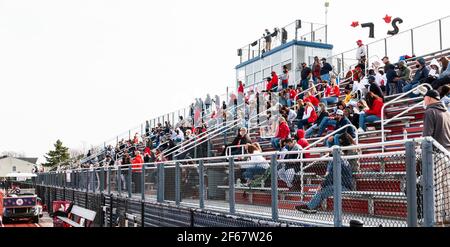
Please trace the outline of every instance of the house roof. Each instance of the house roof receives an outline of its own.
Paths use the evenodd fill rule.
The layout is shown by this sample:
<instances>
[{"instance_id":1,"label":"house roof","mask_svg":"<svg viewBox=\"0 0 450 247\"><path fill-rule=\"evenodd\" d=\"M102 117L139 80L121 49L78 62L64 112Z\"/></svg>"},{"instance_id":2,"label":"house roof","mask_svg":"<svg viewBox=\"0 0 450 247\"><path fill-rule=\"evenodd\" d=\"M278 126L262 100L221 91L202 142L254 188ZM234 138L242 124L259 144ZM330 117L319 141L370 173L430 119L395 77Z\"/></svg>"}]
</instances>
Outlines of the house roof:
<instances>
[{"instance_id":1,"label":"house roof","mask_svg":"<svg viewBox=\"0 0 450 247\"><path fill-rule=\"evenodd\" d=\"M11 157L13 158L28 162L33 164L37 164L36 163L38 159L39 158L35 158L19 157L21 158L17 157ZM0 159L3 159L8 157L10 156L0 156Z\"/></svg>"}]
</instances>

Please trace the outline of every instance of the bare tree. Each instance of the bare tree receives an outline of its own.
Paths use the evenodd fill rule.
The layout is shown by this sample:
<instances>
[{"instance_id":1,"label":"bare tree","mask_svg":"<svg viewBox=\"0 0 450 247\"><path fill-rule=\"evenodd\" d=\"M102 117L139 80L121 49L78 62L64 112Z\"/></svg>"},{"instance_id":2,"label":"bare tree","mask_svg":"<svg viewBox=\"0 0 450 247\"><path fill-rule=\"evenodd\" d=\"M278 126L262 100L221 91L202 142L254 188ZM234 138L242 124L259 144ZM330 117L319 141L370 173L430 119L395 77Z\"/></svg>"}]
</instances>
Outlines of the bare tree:
<instances>
[{"instance_id":1,"label":"bare tree","mask_svg":"<svg viewBox=\"0 0 450 247\"><path fill-rule=\"evenodd\" d=\"M2 152L0 156L6 156L16 158L22 158L26 157L26 154L23 152L6 151Z\"/></svg>"}]
</instances>

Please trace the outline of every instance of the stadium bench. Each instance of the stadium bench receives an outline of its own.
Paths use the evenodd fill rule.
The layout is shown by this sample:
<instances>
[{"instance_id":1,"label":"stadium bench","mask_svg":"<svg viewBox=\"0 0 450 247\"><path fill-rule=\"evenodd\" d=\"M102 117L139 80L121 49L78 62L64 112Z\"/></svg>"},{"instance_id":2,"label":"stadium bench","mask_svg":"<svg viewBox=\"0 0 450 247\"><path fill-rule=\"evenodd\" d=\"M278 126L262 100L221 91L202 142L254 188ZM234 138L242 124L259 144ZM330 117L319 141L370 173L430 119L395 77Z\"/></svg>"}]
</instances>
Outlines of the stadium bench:
<instances>
[{"instance_id":1,"label":"stadium bench","mask_svg":"<svg viewBox=\"0 0 450 247\"><path fill-rule=\"evenodd\" d=\"M90 227L95 218L97 212L83 208L76 205L74 205L71 210L68 217L57 216L60 220L64 222L73 227Z\"/></svg>"}]
</instances>

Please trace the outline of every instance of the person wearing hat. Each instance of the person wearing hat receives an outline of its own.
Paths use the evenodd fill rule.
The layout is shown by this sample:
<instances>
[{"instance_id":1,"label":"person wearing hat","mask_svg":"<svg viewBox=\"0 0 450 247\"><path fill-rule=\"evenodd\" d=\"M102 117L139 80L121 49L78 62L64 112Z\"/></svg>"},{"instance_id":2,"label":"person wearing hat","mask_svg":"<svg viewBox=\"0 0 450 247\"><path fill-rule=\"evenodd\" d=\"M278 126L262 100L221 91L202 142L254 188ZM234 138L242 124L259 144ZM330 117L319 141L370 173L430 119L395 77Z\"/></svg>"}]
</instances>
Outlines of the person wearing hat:
<instances>
[{"instance_id":1,"label":"person wearing hat","mask_svg":"<svg viewBox=\"0 0 450 247\"><path fill-rule=\"evenodd\" d=\"M447 150L450 151L450 114L441 102L439 93L435 90L429 90L425 95L424 100L424 104L426 108L424 117L423 136L426 137L432 137ZM450 198L450 169L448 166L449 160L447 156L446 160L439 158L442 162L435 162L435 169L436 173L435 177L436 181L436 188L434 188L438 197L436 204L438 214L437 215L437 223L450 223L450 203L448 203L448 198Z\"/></svg>"},{"instance_id":2,"label":"person wearing hat","mask_svg":"<svg viewBox=\"0 0 450 247\"><path fill-rule=\"evenodd\" d=\"M399 71L398 72L398 77L394 78L394 82L395 80L397 83L398 88L398 92L402 92L404 85L411 81L410 75L411 77L411 71L409 67L407 65L406 61L400 61L398 64Z\"/></svg>"},{"instance_id":3,"label":"person wearing hat","mask_svg":"<svg viewBox=\"0 0 450 247\"><path fill-rule=\"evenodd\" d=\"M356 42L358 47L357 49L356 56L356 60L360 61L361 60L367 56L367 53L364 45L362 41L363 40L359 40Z\"/></svg>"},{"instance_id":4,"label":"person wearing hat","mask_svg":"<svg viewBox=\"0 0 450 247\"><path fill-rule=\"evenodd\" d=\"M342 134L347 133L353 137L354 138L356 137L355 133L354 128L350 127L346 127L348 128L343 129L338 132L333 136L332 136L325 141L326 146L331 147L335 145L339 145L339 140ZM345 116L344 115L344 111L340 109L336 111L335 121L336 120L335 130L337 130L347 125L352 125L351 121Z\"/></svg>"},{"instance_id":5,"label":"person wearing hat","mask_svg":"<svg viewBox=\"0 0 450 247\"><path fill-rule=\"evenodd\" d=\"M426 62L425 59L421 58L419 58L415 63L415 65L417 69L414 76L413 80L408 84L403 87L403 91L404 93L409 91L415 88L422 82L426 80L429 74L429 70L426 66Z\"/></svg>"}]
</instances>

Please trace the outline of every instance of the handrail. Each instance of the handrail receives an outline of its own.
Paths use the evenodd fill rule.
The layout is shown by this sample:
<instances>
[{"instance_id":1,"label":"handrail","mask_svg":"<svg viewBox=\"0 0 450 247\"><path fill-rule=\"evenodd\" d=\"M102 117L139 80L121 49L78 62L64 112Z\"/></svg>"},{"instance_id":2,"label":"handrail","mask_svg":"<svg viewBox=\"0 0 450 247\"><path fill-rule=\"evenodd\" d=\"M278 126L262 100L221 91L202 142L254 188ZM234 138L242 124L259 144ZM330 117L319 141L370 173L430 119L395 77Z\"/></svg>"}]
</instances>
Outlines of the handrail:
<instances>
[{"instance_id":1,"label":"handrail","mask_svg":"<svg viewBox=\"0 0 450 247\"><path fill-rule=\"evenodd\" d=\"M382 142L386 141L385 140L385 134L384 129L385 131L385 125L387 125L387 123L391 122L400 118L400 114L390 119L385 123L385 111L386 107L395 103L399 103L397 101L402 98L406 96L419 89L419 87L428 87L432 90L432 86L430 84L424 83L425 84L421 84L405 93L401 94L394 99L388 102L384 103L382 108L381 111L381 126ZM414 108L417 107L417 104L412 107L409 108L405 111L401 113L402 117L405 113ZM382 152L384 152L384 144L382 147Z\"/></svg>"},{"instance_id":2,"label":"handrail","mask_svg":"<svg viewBox=\"0 0 450 247\"><path fill-rule=\"evenodd\" d=\"M304 149L308 149L323 141L332 136L333 136L339 132L349 127L353 128L355 131L356 140L356 144L359 144L359 137L357 129L353 124L348 124L344 126L323 137L311 144L304 148Z\"/></svg>"}]
</instances>

